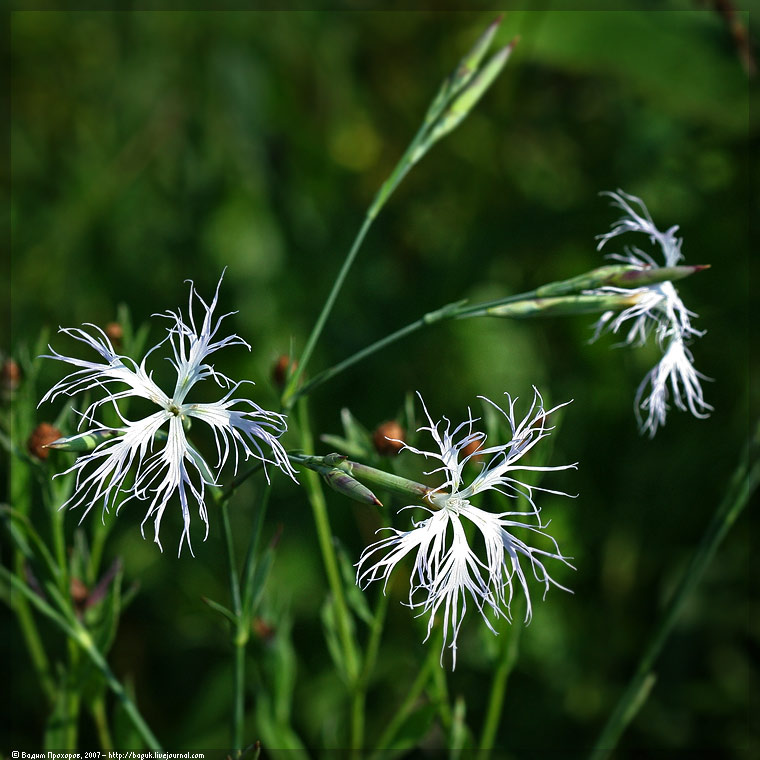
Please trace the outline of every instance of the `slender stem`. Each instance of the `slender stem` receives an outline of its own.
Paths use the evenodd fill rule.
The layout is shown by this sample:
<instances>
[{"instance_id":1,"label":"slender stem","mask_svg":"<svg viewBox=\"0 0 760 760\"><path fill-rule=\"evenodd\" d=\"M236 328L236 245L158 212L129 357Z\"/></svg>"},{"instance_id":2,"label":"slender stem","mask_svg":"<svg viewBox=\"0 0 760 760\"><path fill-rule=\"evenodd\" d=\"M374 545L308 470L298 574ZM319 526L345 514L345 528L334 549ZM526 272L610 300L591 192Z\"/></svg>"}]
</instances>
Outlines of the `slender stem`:
<instances>
[{"instance_id":1,"label":"slender stem","mask_svg":"<svg viewBox=\"0 0 760 760\"><path fill-rule=\"evenodd\" d=\"M305 369L330 313L349 271L373 220L371 216L367 214L334 282L330 292L310 334L305 347L298 361L298 365L291 377L283 397L286 408L290 406L287 401Z\"/></svg>"},{"instance_id":2,"label":"slender stem","mask_svg":"<svg viewBox=\"0 0 760 760\"><path fill-rule=\"evenodd\" d=\"M239 582L236 564L233 538L229 516L228 501L224 498L221 502L221 508L224 538L227 552L229 580L234 612L238 622L233 640L234 652L233 685L232 746L239 754L242 749L242 742L244 719L245 649L247 642L247 631L241 630L240 620L242 607Z\"/></svg>"},{"instance_id":3,"label":"slender stem","mask_svg":"<svg viewBox=\"0 0 760 760\"><path fill-rule=\"evenodd\" d=\"M330 292L310 334L305 347L298 361L298 365L292 375L283 394L283 406L287 409L291 408L295 402L294 395L296 389L348 273L371 225L401 181L431 145L420 147L428 133L430 124L440 116L446 101L439 103L429 112L409 145L389 176L378 191L366 213L364 220L334 282Z\"/></svg>"},{"instance_id":4,"label":"slender stem","mask_svg":"<svg viewBox=\"0 0 760 760\"><path fill-rule=\"evenodd\" d=\"M536 298L537 290L533 290L494 301L465 307L462 302L448 305L429 313L369 345L329 368L319 373L292 394L290 398L291 406L297 399L306 395L332 378L364 359L405 337L425 327L447 319L462 318L473 316L480 316L485 309L529 299Z\"/></svg>"},{"instance_id":5,"label":"slender stem","mask_svg":"<svg viewBox=\"0 0 760 760\"><path fill-rule=\"evenodd\" d=\"M388 723L385 730L377 742L377 748L370 757L370 760L379 760L386 750L391 750L393 741L398 731L409 716L425 688L438 662L439 652L436 647L430 646L424 662L417 676L406 694L405 698Z\"/></svg>"},{"instance_id":6,"label":"slender stem","mask_svg":"<svg viewBox=\"0 0 760 760\"><path fill-rule=\"evenodd\" d=\"M346 673L352 689L358 673L358 657L351 631L350 618L340 575L338 561L334 547L326 503L317 472L307 469L303 474L303 480L312 509L317 531L318 540L334 604L339 638L342 646ZM309 455L313 453L313 441L308 418L308 411L303 398L299 406L302 449Z\"/></svg>"},{"instance_id":7,"label":"slender stem","mask_svg":"<svg viewBox=\"0 0 760 760\"><path fill-rule=\"evenodd\" d=\"M241 601L240 590L233 539L229 515L228 500L221 500L221 509L224 537L227 554L229 580L234 612L239 615L241 611Z\"/></svg>"},{"instance_id":8,"label":"slender stem","mask_svg":"<svg viewBox=\"0 0 760 760\"><path fill-rule=\"evenodd\" d=\"M91 704L91 712L96 728L101 750L108 752L114 749L113 741L109 727L105 706L105 702L102 696L98 696Z\"/></svg>"},{"instance_id":9,"label":"slender stem","mask_svg":"<svg viewBox=\"0 0 760 760\"><path fill-rule=\"evenodd\" d=\"M760 460L758 454L760 447L760 424L758 424L740 462L729 483L724 497L706 530L667 607L663 612L645 649L634 674L603 729L590 756L591 760L602 760L610 755L627 725L636 715L653 683L652 668L671 632L685 603L695 588L719 545L744 508L760 480Z\"/></svg>"},{"instance_id":10,"label":"slender stem","mask_svg":"<svg viewBox=\"0 0 760 760\"><path fill-rule=\"evenodd\" d=\"M333 366L321 372L297 390L291 398L291 403L304 396L353 365L402 338L418 330L426 324L423 319L419 319L368 346Z\"/></svg>"},{"instance_id":11,"label":"slender stem","mask_svg":"<svg viewBox=\"0 0 760 760\"><path fill-rule=\"evenodd\" d=\"M363 742L365 723L365 710L366 696L370 680L375 667L390 597L389 594L391 579L383 594L381 594L373 620L362 666L352 698L352 720L354 724L353 735L358 738L356 750L357 756Z\"/></svg>"},{"instance_id":12,"label":"slender stem","mask_svg":"<svg viewBox=\"0 0 760 760\"><path fill-rule=\"evenodd\" d=\"M493 677L487 710L477 756L478 760L487 760L491 753L502 713L507 682L516 662L518 654L520 637L523 627L518 615L515 615L514 621L509 630L509 634L502 632L505 639L502 643L499 660Z\"/></svg>"},{"instance_id":13,"label":"slender stem","mask_svg":"<svg viewBox=\"0 0 760 760\"><path fill-rule=\"evenodd\" d=\"M56 688L55 683L50 674L49 662L35 621L30 608L29 603L25 597L18 597L12 600L12 606L17 617L34 668L43 691L51 705L55 701ZM17 550L16 565L16 573L20 577L24 574L24 558Z\"/></svg>"},{"instance_id":14,"label":"slender stem","mask_svg":"<svg viewBox=\"0 0 760 760\"><path fill-rule=\"evenodd\" d=\"M0 567L0 575L7 579L15 591L19 592L34 606L80 646L103 676L108 686L118 699L134 727L150 749L160 752L161 746L122 685L114 675L101 652L96 647L88 631L75 619L66 619L15 575L10 573L6 568Z\"/></svg>"},{"instance_id":15,"label":"slender stem","mask_svg":"<svg viewBox=\"0 0 760 760\"><path fill-rule=\"evenodd\" d=\"M65 681L67 685L65 694L66 703L64 723L65 737L64 741L67 749L75 749L77 745L77 740L81 702L81 688L77 676L79 672L81 651L75 640L68 639L67 643L69 652L69 662L66 673Z\"/></svg>"}]
</instances>

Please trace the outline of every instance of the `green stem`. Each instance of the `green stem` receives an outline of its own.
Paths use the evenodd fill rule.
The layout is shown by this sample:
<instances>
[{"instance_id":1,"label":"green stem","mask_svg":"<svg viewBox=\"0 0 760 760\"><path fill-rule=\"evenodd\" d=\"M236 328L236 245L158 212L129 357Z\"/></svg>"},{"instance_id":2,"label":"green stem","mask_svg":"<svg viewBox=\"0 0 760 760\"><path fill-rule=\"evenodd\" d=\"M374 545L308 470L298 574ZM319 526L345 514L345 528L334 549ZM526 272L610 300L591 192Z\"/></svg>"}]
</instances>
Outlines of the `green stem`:
<instances>
[{"instance_id":1,"label":"green stem","mask_svg":"<svg viewBox=\"0 0 760 760\"><path fill-rule=\"evenodd\" d=\"M389 176L378 191L366 213L364 220L349 250L323 307L310 334L305 347L298 361L298 365L289 380L282 397L283 407L288 410L294 405L296 389L348 273L370 227L392 194L406 175L422 156L430 146L420 148L428 132L430 124L442 113L445 102L433 106L409 145Z\"/></svg>"},{"instance_id":2,"label":"green stem","mask_svg":"<svg viewBox=\"0 0 760 760\"><path fill-rule=\"evenodd\" d=\"M522 622L518 622L519 616L515 615L514 621L509 630L509 636L503 630L502 635L506 637L502 644L499 660L493 677L487 710L477 756L478 760L487 760L491 753L502 713L507 682L517 660L520 636L523 626Z\"/></svg>"},{"instance_id":3,"label":"green stem","mask_svg":"<svg viewBox=\"0 0 760 760\"><path fill-rule=\"evenodd\" d=\"M91 704L91 712L96 728L100 744L100 749L107 752L114 749L113 742L108 724L105 702L102 696L98 696Z\"/></svg>"},{"instance_id":4,"label":"green stem","mask_svg":"<svg viewBox=\"0 0 760 760\"><path fill-rule=\"evenodd\" d=\"M538 291L535 290L508 297L491 302L464 307L462 301L447 305L435 311L429 313L369 345L329 368L319 373L292 394L290 404L308 394L326 382L347 369L401 339L425 327L448 319L461 318L473 316L482 316L485 309L523 300L535 298Z\"/></svg>"},{"instance_id":5,"label":"green stem","mask_svg":"<svg viewBox=\"0 0 760 760\"><path fill-rule=\"evenodd\" d=\"M67 642L69 653L69 662L66 677L67 684L66 693L66 706L64 723L65 727L65 747L72 750L76 749L81 703L80 686L77 675L80 671L80 661L81 651L76 642L70 638Z\"/></svg>"},{"instance_id":6,"label":"green stem","mask_svg":"<svg viewBox=\"0 0 760 760\"><path fill-rule=\"evenodd\" d=\"M366 696L370 680L375 667L389 602L389 587L385 587L385 593L381 594L373 619L364 659L362 666L352 698L352 711L353 733L358 739L355 752L357 757L363 742L365 723L365 710Z\"/></svg>"},{"instance_id":7,"label":"green stem","mask_svg":"<svg viewBox=\"0 0 760 760\"><path fill-rule=\"evenodd\" d=\"M237 571L233 539L229 515L228 500L224 498L221 502L221 509L224 538L227 552L229 580L234 612L238 622L233 640L234 652L233 685L233 708L231 734L233 749L239 754L242 750L242 743L244 720L245 650L248 640L247 631L241 625L241 614L242 608L239 581Z\"/></svg>"},{"instance_id":8,"label":"green stem","mask_svg":"<svg viewBox=\"0 0 760 760\"><path fill-rule=\"evenodd\" d=\"M342 645L346 671L350 686L354 688L358 672L358 657L351 631L350 618L340 575L338 562L334 547L325 498L317 472L307 469L303 474L303 480L312 509L317 531L318 540L324 563L328 581L333 598L339 637ZM308 456L313 453L313 442L305 400L301 400L299 414L302 447Z\"/></svg>"},{"instance_id":9,"label":"green stem","mask_svg":"<svg viewBox=\"0 0 760 760\"><path fill-rule=\"evenodd\" d=\"M303 372L307 365L312 353L349 271L373 220L371 216L367 214L344 261L312 330L302 353L298 360L298 365L293 373L283 396L283 405L289 409L291 405L288 401L297 385Z\"/></svg>"},{"instance_id":10,"label":"green stem","mask_svg":"<svg viewBox=\"0 0 760 760\"><path fill-rule=\"evenodd\" d=\"M488 316L520 318L555 316L568 313L575 314L625 308L629 305L622 297L583 296L585 291L609 285L619 287L636 287L669 279L678 279L705 268L704 266L642 269L629 266L614 265L598 268L569 279L551 282L532 290L487 302L465 306L463 301L447 305L440 309L429 313L375 342L319 373L297 390L290 392L289 407L299 398L306 395L355 364L403 338L427 326L443 320ZM557 297L577 296L576 302L561 300ZM509 305L513 307L494 314L492 310ZM517 308L524 301L524 309Z\"/></svg>"},{"instance_id":11,"label":"green stem","mask_svg":"<svg viewBox=\"0 0 760 760\"><path fill-rule=\"evenodd\" d=\"M435 646L430 646L424 662L415 680L407 692L405 698L388 723L385 730L377 742L377 748L370 757L370 760L378 760L384 755L385 751L392 749L392 743L398 731L409 716L417 703L438 663L440 652Z\"/></svg>"},{"instance_id":12,"label":"green stem","mask_svg":"<svg viewBox=\"0 0 760 760\"><path fill-rule=\"evenodd\" d=\"M65 618L15 575L10 573L6 568L0 566L0 576L5 578L15 591L19 592L35 607L58 627L83 650L103 676L108 686L118 699L136 730L151 750L161 751L161 746L122 685L114 675L101 652L96 647L89 633L78 620Z\"/></svg>"},{"instance_id":13,"label":"green stem","mask_svg":"<svg viewBox=\"0 0 760 760\"><path fill-rule=\"evenodd\" d=\"M55 702L56 687L53 679L50 674L49 662L36 624L28 602L24 597L13 599L12 606L17 617L21 631L41 687L50 705ZM17 552L16 563L16 570L17 576L22 577L24 570L24 559L20 552Z\"/></svg>"},{"instance_id":14,"label":"green stem","mask_svg":"<svg viewBox=\"0 0 760 760\"><path fill-rule=\"evenodd\" d=\"M635 716L644 701L653 683L652 669L678 618L685 603L694 590L719 545L744 508L760 480L760 424L758 424L740 463L730 481L724 498L718 507L676 589L667 607L663 612L645 649L634 674L603 729L590 756L591 760L601 760L610 756L627 725Z\"/></svg>"}]
</instances>

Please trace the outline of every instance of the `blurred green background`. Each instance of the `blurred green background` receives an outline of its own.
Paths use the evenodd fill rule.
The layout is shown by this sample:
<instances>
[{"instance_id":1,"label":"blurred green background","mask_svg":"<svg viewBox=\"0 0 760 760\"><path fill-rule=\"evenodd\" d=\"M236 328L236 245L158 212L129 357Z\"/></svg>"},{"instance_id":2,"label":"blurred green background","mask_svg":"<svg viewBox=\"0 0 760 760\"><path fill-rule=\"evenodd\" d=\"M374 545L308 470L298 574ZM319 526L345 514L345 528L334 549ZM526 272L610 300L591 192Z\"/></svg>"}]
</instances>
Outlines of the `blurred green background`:
<instances>
[{"instance_id":1,"label":"blurred green background","mask_svg":"<svg viewBox=\"0 0 760 760\"><path fill-rule=\"evenodd\" d=\"M643 197L660 228L679 223L687 262L713 266L678 287L707 334L691 348L715 414L704 422L675 410L652 442L638 434L632 408L634 389L657 358L656 348L616 348L609 337L588 345L593 317L523 323L475 319L435 326L364 362L313 394L314 431L339 434L342 406L370 428L398 414L409 391L421 391L433 415L462 419L478 393L497 400L505 390L527 399L533 382L555 403L574 398L555 437L552 462L580 461L579 471L553 475L547 485L580 494L578 500L542 499L552 532L578 569L556 572L575 595L554 591L536 607L507 696L498 745L522 758L546 750L580 754L590 745L633 669L655 618L720 499L749 428L749 82L723 17L673 1L672 11L508 12L497 39L522 38L506 69L469 118L414 169L374 225L311 361L312 374L450 300L496 298L592 268L602 261L593 240L619 216L597 192L619 188ZM239 312L228 323L253 346L219 354L215 365L233 377L256 380L256 401L277 407L269 372L278 355L300 351L368 204L412 137L440 81L493 17L493 13L305 12L17 12L12 15L12 356L35 344L42 329L113 321L118 304L126 303L136 324L187 301L187 277L208 297L226 266L220 309ZM227 740L231 663L226 634L200 597L227 600L220 518L212 512L210 537L177 560L179 509L163 521L164 554L139 536L140 508L130 503L117 520L106 554L124 559L126 581L139 583L139 594L125 613L110 659L117 674L133 686L144 715L167 748L223 747ZM755 757L760 745L749 724L749 699L759 638L749 630L750 519L746 516L726 540L659 662L657 685L622 743L621 757L657 750L715 751L738 758ZM295 670L294 725L309 748L340 746L334 715L345 699L324 644L318 613L327 591L308 503L300 489L277 478L264 538L283 530L265 603L270 622L291 619ZM397 582L370 707L369 743L407 690L425 650ZM461 630L457 670L449 676L449 693L466 697L468 722L479 732L491 669L492 638L473 613ZM10 747L35 747L45 718L19 637L14 632ZM329 493L332 529L354 562L379 523L367 509ZM235 528L244 546L259 486L248 484L234 503ZM262 639L252 651L252 676L265 671L273 646ZM46 362L38 395L62 375L62 367ZM69 339L50 335L63 354L76 351ZM60 408L44 406L37 419L49 422Z\"/></svg>"}]
</instances>

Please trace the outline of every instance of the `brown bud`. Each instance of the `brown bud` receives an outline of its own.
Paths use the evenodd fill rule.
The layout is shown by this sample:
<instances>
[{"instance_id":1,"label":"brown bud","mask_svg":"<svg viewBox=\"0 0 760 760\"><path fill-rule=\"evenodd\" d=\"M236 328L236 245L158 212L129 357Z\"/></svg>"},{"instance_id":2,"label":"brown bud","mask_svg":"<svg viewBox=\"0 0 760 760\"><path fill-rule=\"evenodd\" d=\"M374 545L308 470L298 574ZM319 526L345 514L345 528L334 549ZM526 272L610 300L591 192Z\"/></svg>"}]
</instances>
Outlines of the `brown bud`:
<instances>
[{"instance_id":1,"label":"brown bud","mask_svg":"<svg viewBox=\"0 0 760 760\"><path fill-rule=\"evenodd\" d=\"M275 634L275 628L260 617L255 617L251 624L253 632L256 636L267 641L271 640Z\"/></svg>"},{"instance_id":2,"label":"brown bud","mask_svg":"<svg viewBox=\"0 0 760 760\"><path fill-rule=\"evenodd\" d=\"M27 441L27 448L30 453L38 458L43 460L48 458L50 450L46 446L62 436L61 432L51 424L47 423L40 423L34 430Z\"/></svg>"},{"instance_id":3,"label":"brown bud","mask_svg":"<svg viewBox=\"0 0 760 760\"><path fill-rule=\"evenodd\" d=\"M377 427L372 436L375 449L380 455L387 456L393 455L401 450L405 436L405 432L398 422L391 420L383 423Z\"/></svg>"},{"instance_id":4,"label":"brown bud","mask_svg":"<svg viewBox=\"0 0 760 760\"><path fill-rule=\"evenodd\" d=\"M461 452L462 458L463 460L466 457L473 455L472 458L475 460L480 460L482 456L475 453L482 448L483 441L482 439L478 439L472 441L463 448Z\"/></svg>"},{"instance_id":5,"label":"brown bud","mask_svg":"<svg viewBox=\"0 0 760 760\"><path fill-rule=\"evenodd\" d=\"M124 333L123 328L118 322L110 322L105 326L104 331L113 344L118 347L122 342Z\"/></svg>"},{"instance_id":6,"label":"brown bud","mask_svg":"<svg viewBox=\"0 0 760 760\"><path fill-rule=\"evenodd\" d=\"M295 371L298 365L297 361L293 360L287 355L281 355L276 361L272 369L272 379L275 385L280 389L284 387L291 374Z\"/></svg>"},{"instance_id":7,"label":"brown bud","mask_svg":"<svg viewBox=\"0 0 760 760\"><path fill-rule=\"evenodd\" d=\"M2 390L6 392L12 392L16 390L20 384L21 372L17 362L11 358L7 358L2 362L1 376Z\"/></svg>"},{"instance_id":8,"label":"brown bud","mask_svg":"<svg viewBox=\"0 0 760 760\"><path fill-rule=\"evenodd\" d=\"M82 580L76 577L72 577L70 583L70 596L76 607L82 607L87 600L89 595L89 590Z\"/></svg>"}]
</instances>

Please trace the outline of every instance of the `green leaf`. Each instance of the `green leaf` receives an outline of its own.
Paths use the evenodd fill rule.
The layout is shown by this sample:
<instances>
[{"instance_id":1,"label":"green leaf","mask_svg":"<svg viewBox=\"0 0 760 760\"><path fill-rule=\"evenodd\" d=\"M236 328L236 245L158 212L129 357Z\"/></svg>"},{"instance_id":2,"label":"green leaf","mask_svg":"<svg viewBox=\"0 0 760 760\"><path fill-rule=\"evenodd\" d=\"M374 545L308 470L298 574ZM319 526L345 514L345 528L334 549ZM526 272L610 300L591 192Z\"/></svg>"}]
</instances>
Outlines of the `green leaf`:
<instances>
[{"instance_id":1,"label":"green leaf","mask_svg":"<svg viewBox=\"0 0 760 760\"><path fill-rule=\"evenodd\" d=\"M43 740L43 746L45 750L59 750L70 746L70 740L72 728L76 733L76 727L72 727L73 716L71 714L71 700L76 696L69 687L67 676L64 676L59 684L53 708L46 722ZM77 709L75 715L79 713Z\"/></svg>"},{"instance_id":2,"label":"green leaf","mask_svg":"<svg viewBox=\"0 0 760 760\"><path fill-rule=\"evenodd\" d=\"M344 652L339 635L335 609L335 603L333 598L330 594L326 599L321 608L321 619L327 647L333 661L340 675L345 681L349 681L349 672L345 659ZM353 617L347 614L350 630L350 634L353 639L354 633Z\"/></svg>"},{"instance_id":3,"label":"green leaf","mask_svg":"<svg viewBox=\"0 0 760 760\"><path fill-rule=\"evenodd\" d=\"M236 615L229 609L225 606L207 597L201 597L202 601L213 610L219 613L234 625L237 625L238 620Z\"/></svg>"},{"instance_id":4,"label":"green leaf","mask_svg":"<svg viewBox=\"0 0 760 760\"><path fill-rule=\"evenodd\" d=\"M370 609L366 596L360 587L356 584L356 571L343 546L336 539L335 542L337 555L345 592L347 604L356 615L365 623L369 626L373 624L374 616Z\"/></svg>"}]
</instances>

